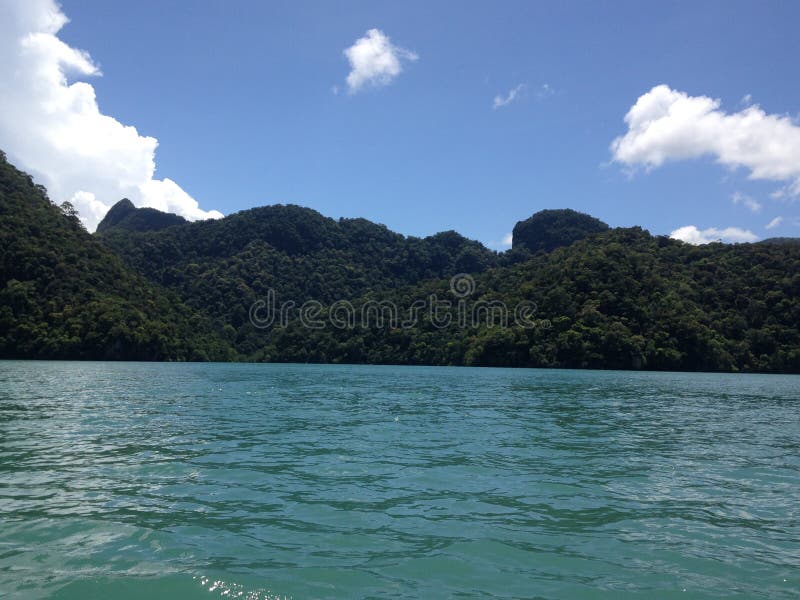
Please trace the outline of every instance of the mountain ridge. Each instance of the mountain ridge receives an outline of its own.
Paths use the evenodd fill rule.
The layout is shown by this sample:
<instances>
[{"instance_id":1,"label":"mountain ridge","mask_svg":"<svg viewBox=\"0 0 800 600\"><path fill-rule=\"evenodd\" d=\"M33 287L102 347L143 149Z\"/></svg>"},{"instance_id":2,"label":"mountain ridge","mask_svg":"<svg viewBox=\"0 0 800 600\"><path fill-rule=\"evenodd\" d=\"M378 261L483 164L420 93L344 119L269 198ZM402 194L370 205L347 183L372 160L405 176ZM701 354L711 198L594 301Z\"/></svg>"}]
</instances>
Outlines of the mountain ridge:
<instances>
[{"instance_id":1,"label":"mountain ridge","mask_svg":"<svg viewBox=\"0 0 800 600\"><path fill-rule=\"evenodd\" d=\"M788 243L693 246L634 227L613 229L590 216L563 209L533 216L533 235L507 252L497 253L451 230L423 238L402 235L364 219L332 219L310 209L286 204L254 208L217 220L180 223L156 229L125 220L140 210L123 201L100 232L87 234L71 207L52 205L43 188L0 159L0 357L165 360L238 360L284 362L353 362L357 363L777 372L800 373L800 245ZM286 309L279 320L259 320L257 310L271 299ZM350 307L352 316L372 314L372 321L337 325L337 310ZM433 304L470 313L455 313L448 327L429 309ZM411 325L375 320L375 310L393 310ZM532 328L517 319L520 306L534 316ZM506 321L493 322L489 310L506 310ZM303 313L310 307L315 318L311 326ZM412 312L422 302L426 311Z\"/></svg>"}]
</instances>

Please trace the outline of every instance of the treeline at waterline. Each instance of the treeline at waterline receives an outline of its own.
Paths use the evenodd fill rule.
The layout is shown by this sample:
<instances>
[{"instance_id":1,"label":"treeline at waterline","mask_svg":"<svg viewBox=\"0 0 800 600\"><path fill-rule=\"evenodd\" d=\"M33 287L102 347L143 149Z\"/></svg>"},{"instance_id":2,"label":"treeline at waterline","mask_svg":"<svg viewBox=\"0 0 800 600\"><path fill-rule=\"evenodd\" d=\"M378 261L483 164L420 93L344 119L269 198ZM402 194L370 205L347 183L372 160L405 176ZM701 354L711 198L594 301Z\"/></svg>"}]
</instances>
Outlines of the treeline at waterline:
<instances>
[{"instance_id":1,"label":"treeline at waterline","mask_svg":"<svg viewBox=\"0 0 800 600\"><path fill-rule=\"evenodd\" d=\"M44 189L1 157L0 168L0 357L11 358L265 361L731 371L800 372L800 245L791 238L750 244L693 246L636 228L613 229L595 218L568 210L544 210L515 226L513 249L499 254L452 231L424 238L406 237L363 219L331 219L303 207L275 205L243 211L220 220L189 223L178 217L120 201L92 235L84 230L71 207L51 204Z\"/></svg>"}]
</instances>

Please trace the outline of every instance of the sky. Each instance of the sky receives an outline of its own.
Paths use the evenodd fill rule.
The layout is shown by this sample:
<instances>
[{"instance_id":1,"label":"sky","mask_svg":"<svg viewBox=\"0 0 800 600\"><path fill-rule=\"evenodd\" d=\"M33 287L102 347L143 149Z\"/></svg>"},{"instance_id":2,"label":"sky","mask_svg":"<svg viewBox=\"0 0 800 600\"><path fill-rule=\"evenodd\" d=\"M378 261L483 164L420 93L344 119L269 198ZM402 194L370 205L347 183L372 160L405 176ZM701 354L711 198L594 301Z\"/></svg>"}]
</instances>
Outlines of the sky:
<instances>
[{"instance_id":1,"label":"sky","mask_svg":"<svg viewBox=\"0 0 800 600\"><path fill-rule=\"evenodd\" d=\"M305 205L331 217L365 217L408 235L424 236L450 228L499 250L508 247L513 224L544 208L574 208L617 226L639 226L692 243L752 241L772 236L800 236L800 79L798 74L800 2L773 2L635 2L327 2L219 0L62 0L0 0L0 147L12 162L47 186L54 201L72 200L90 231L111 205L122 198L194 219L215 218L255 206L280 203Z\"/></svg>"}]
</instances>

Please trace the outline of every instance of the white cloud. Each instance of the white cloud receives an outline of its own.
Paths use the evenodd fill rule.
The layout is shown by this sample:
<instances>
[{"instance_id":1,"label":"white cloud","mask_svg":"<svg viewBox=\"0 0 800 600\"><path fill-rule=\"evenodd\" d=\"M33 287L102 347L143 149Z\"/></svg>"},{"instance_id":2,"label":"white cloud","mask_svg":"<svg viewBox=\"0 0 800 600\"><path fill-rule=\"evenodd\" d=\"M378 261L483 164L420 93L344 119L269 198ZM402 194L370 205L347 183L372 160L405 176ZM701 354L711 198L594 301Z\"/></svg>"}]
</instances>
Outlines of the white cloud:
<instances>
[{"instance_id":1,"label":"white cloud","mask_svg":"<svg viewBox=\"0 0 800 600\"><path fill-rule=\"evenodd\" d=\"M711 228L700 230L695 225L691 225L682 227L671 232L670 237L695 245L705 244L719 241L729 243L753 242L758 240L758 237L749 230L745 230L735 227L730 227L723 229Z\"/></svg>"},{"instance_id":2,"label":"white cloud","mask_svg":"<svg viewBox=\"0 0 800 600\"><path fill-rule=\"evenodd\" d=\"M751 212L755 213L759 213L763 208L762 204L750 197L744 194L739 192L735 192L732 196L732 200L733 204L738 205L743 205L748 208Z\"/></svg>"},{"instance_id":3,"label":"white cloud","mask_svg":"<svg viewBox=\"0 0 800 600\"><path fill-rule=\"evenodd\" d=\"M492 108L495 110L508 105L518 99L525 88L525 84L519 84L513 88L504 96L500 95L496 95L493 100Z\"/></svg>"},{"instance_id":4,"label":"white cloud","mask_svg":"<svg viewBox=\"0 0 800 600\"><path fill-rule=\"evenodd\" d=\"M774 218L764 227L769 230L779 226L782 222L784 217L778 216Z\"/></svg>"},{"instance_id":5,"label":"white cloud","mask_svg":"<svg viewBox=\"0 0 800 600\"><path fill-rule=\"evenodd\" d=\"M782 187L771 194L772 198L780 200L796 200L800 195L800 179L795 181Z\"/></svg>"},{"instance_id":6,"label":"white cloud","mask_svg":"<svg viewBox=\"0 0 800 600\"><path fill-rule=\"evenodd\" d=\"M0 147L18 167L29 172L47 187L51 198L58 203L68 199L72 202L89 230L93 230L108 208L119 199L127 197L137 206L152 206L179 214L189 219L217 218L223 215L217 211L203 211L192 197L170 179L154 180L156 138L140 135L136 129L100 112L92 85L83 81L68 82L67 75L78 77L100 76L100 70L86 52L72 48L56 36L68 20L54 0L4 0L0 6Z\"/></svg>"},{"instance_id":7,"label":"white cloud","mask_svg":"<svg viewBox=\"0 0 800 600\"><path fill-rule=\"evenodd\" d=\"M528 87L525 83L521 83L509 90L505 96L501 94L496 95L493 100L492 109L496 110L524 98ZM533 96L538 100L542 100L556 93L555 91L549 84L545 83L533 91Z\"/></svg>"},{"instance_id":8,"label":"white cloud","mask_svg":"<svg viewBox=\"0 0 800 600\"><path fill-rule=\"evenodd\" d=\"M706 96L692 96L672 89L666 85L659 85L640 97L624 117L629 131L611 142L611 150L615 161L630 166L642 165L648 169L656 168L668 161L713 156L721 164L730 168L742 167L749 170L749 178L784 182L786 193L800 194L800 126L786 116L765 113L758 105L749 106L738 112L728 113L720 109L720 101Z\"/></svg>"},{"instance_id":9,"label":"white cloud","mask_svg":"<svg viewBox=\"0 0 800 600\"><path fill-rule=\"evenodd\" d=\"M548 83L544 83L536 92L536 98L543 99L553 95L555 91Z\"/></svg>"},{"instance_id":10,"label":"white cloud","mask_svg":"<svg viewBox=\"0 0 800 600\"><path fill-rule=\"evenodd\" d=\"M503 236L502 240L498 241L491 241L486 244L487 246L496 250L506 250L512 246L513 238L513 233L508 233Z\"/></svg>"},{"instance_id":11,"label":"white cloud","mask_svg":"<svg viewBox=\"0 0 800 600\"><path fill-rule=\"evenodd\" d=\"M369 29L364 37L360 38L350 47L343 51L350 64L351 70L346 79L350 93L354 93L362 89L365 85L380 86L389 84L403 71L403 61L409 62L418 60L418 55L412 51L393 45L389 37L377 29Z\"/></svg>"}]
</instances>

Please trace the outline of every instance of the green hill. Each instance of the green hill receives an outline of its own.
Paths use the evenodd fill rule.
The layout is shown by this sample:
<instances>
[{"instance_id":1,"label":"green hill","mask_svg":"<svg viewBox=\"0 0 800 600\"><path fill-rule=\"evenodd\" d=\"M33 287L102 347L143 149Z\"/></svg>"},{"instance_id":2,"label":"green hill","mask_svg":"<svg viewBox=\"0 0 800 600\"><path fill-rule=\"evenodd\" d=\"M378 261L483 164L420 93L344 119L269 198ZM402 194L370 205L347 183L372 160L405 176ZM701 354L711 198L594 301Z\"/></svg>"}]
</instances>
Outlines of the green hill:
<instances>
[{"instance_id":1,"label":"green hill","mask_svg":"<svg viewBox=\"0 0 800 600\"><path fill-rule=\"evenodd\" d=\"M111 207L101 222L97 225L97 232L103 232L113 228L134 231L153 231L176 225L182 224L187 222L184 218L174 214L162 212L152 208L136 208L131 201L126 198L121 200Z\"/></svg>"},{"instance_id":2,"label":"green hill","mask_svg":"<svg viewBox=\"0 0 800 600\"><path fill-rule=\"evenodd\" d=\"M188 310L173 294L160 290L125 266L122 261L97 239L86 232L68 205L62 209L50 203L44 189L8 163L0 152L0 358L126 359L131 360L185 360L230 359L235 354L215 331L212 323Z\"/></svg>"},{"instance_id":3,"label":"green hill","mask_svg":"<svg viewBox=\"0 0 800 600\"><path fill-rule=\"evenodd\" d=\"M516 249L523 248L531 252L543 251L548 252L560 247L569 245L590 235L604 232L610 228L607 224L589 215L569 209L548 209L537 212L529 218L516 224L512 233L512 247Z\"/></svg>"},{"instance_id":4,"label":"green hill","mask_svg":"<svg viewBox=\"0 0 800 600\"><path fill-rule=\"evenodd\" d=\"M794 237L774 237L770 238L767 238L758 242L760 244L781 244L800 245L800 238Z\"/></svg>"},{"instance_id":5,"label":"green hill","mask_svg":"<svg viewBox=\"0 0 800 600\"><path fill-rule=\"evenodd\" d=\"M93 237L84 231L70 207L56 208L31 178L10 165L0 160L0 286L0 357L170 360L232 360L777 372L800 373L800 244L780 243L693 246L636 228L614 229L588 215L566 210L542 211L514 227L514 249L499 254L452 231L421 238L403 236L364 219L331 219L305 207L277 205L251 209L217 220L188 223L119 202ZM259 302L273 302L281 314L270 321Z\"/></svg>"},{"instance_id":6,"label":"green hill","mask_svg":"<svg viewBox=\"0 0 800 600\"><path fill-rule=\"evenodd\" d=\"M512 266L488 270L475 276L475 292L464 300L468 326L437 327L425 313L416 327L307 330L297 320L285 329L277 328L263 338L265 360L536 367L726 371L800 372L800 252L796 246L749 244L692 246L634 228L613 230ZM447 281L435 281L397 291L387 298L401 307L411 307L413 300L432 297L452 300L455 323L458 299L451 295ZM491 303L507 307L508 327L490 326L485 309ZM513 310L521 305L532 312L531 327L517 325ZM358 314L369 297L354 303Z\"/></svg>"},{"instance_id":7,"label":"green hill","mask_svg":"<svg viewBox=\"0 0 800 600\"><path fill-rule=\"evenodd\" d=\"M125 260L127 264L157 283L175 290L191 307L238 329L248 323L248 306L272 289L281 297L301 303L312 298L328 304L340 299L355 298L370 291L379 292L429 279L445 278L464 271L477 272L500 263L496 253L454 232L444 232L425 238L406 237L365 219L330 219L311 209L290 205L276 205L247 210L219 220L191 223L155 232L134 232L112 228L98 234L99 238Z\"/></svg>"}]
</instances>

